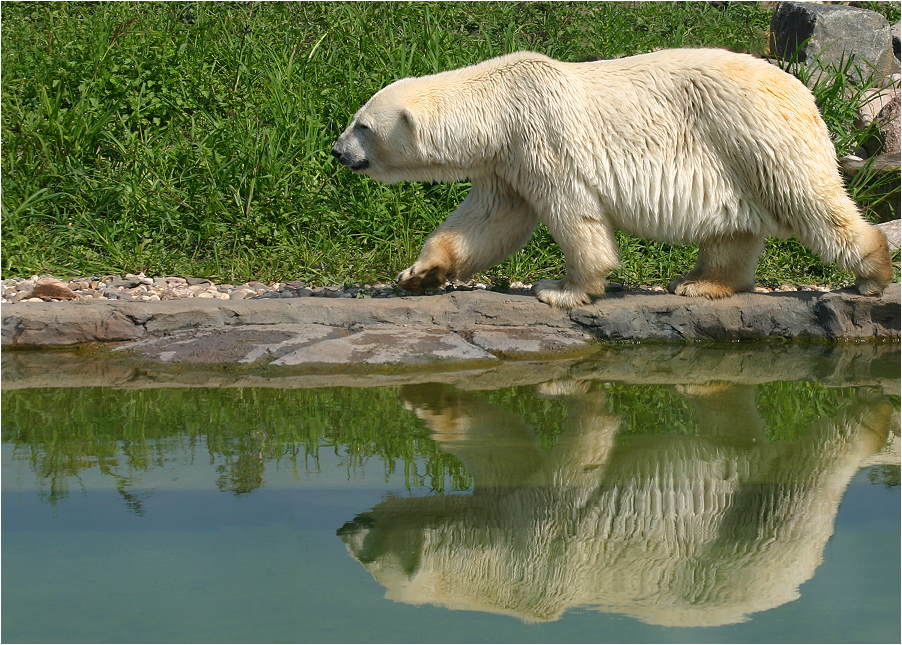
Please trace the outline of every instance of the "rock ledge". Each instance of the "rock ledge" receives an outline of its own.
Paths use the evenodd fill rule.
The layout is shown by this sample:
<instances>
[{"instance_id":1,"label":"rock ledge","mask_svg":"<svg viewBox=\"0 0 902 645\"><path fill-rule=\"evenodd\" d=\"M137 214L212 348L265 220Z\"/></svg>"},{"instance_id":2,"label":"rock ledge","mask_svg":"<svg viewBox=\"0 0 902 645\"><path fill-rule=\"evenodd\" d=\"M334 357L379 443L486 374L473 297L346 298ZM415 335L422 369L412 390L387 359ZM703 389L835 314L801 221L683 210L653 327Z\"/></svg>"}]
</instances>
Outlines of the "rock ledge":
<instances>
[{"instance_id":1,"label":"rock ledge","mask_svg":"<svg viewBox=\"0 0 902 645\"><path fill-rule=\"evenodd\" d=\"M270 363L283 366L344 365L378 366L454 362L496 362L501 358L520 358L579 351L595 341L730 341L759 339L900 340L900 286L894 283L881 298L864 297L847 290L828 292L809 291L742 294L717 302L646 291L613 292L589 305L568 312L552 309L530 296L477 291L386 299L334 299L314 298L230 301L194 299L158 302L76 302L7 304L2 310L2 344L6 348L117 342L116 350L130 350L145 358L168 363Z\"/></svg>"}]
</instances>

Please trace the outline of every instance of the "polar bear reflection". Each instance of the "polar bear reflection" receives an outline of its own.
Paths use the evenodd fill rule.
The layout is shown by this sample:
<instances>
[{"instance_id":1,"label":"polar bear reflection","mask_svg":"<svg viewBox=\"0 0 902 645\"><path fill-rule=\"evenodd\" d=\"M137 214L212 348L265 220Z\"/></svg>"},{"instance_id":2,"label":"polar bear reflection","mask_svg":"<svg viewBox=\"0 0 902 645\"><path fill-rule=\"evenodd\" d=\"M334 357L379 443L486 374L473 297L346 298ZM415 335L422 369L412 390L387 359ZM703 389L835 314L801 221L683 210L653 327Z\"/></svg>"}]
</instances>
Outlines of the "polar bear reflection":
<instances>
[{"instance_id":1,"label":"polar bear reflection","mask_svg":"<svg viewBox=\"0 0 902 645\"><path fill-rule=\"evenodd\" d=\"M602 392L588 392L585 383L545 387L542 393L568 397L569 430L550 451L541 449L522 420L485 403L480 397L439 385L404 389L405 405L425 421L444 450L459 456L476 481L473 494L389 499L338 530L351 552L385 588L391 600L505 614L529 621L552 621L576 605L629 615L648 623L677 626L726 625L798 598L798 586L813 576L829 537L844 489L863 461L885 445L893 409L887 400L851 397L840 418L826 419L796 441L768 442L755 406L754 386L686 386L679 390L693 402L703 436L633 435L617 438L620 420L607 412Z\"/></svg>"}]
</instances>

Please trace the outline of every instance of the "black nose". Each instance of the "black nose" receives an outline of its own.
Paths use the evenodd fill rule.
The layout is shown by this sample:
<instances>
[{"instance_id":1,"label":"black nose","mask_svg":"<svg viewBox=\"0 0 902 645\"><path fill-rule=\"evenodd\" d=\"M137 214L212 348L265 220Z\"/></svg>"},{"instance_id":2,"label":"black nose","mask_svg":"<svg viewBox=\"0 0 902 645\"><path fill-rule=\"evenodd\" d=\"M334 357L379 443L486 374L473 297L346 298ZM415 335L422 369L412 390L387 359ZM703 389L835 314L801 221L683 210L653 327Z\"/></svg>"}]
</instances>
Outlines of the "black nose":
<instances>
[{"instance_id":1,"label":"black nose","mask_svg":"<svg viewBox=\"0 0 902 645\"><path fill-rule=\"evenodd\" d=\"M341 153L336 149L338 148L333 148L330 153L338 159L341 160Z\"/></svg>"}]
</instances>

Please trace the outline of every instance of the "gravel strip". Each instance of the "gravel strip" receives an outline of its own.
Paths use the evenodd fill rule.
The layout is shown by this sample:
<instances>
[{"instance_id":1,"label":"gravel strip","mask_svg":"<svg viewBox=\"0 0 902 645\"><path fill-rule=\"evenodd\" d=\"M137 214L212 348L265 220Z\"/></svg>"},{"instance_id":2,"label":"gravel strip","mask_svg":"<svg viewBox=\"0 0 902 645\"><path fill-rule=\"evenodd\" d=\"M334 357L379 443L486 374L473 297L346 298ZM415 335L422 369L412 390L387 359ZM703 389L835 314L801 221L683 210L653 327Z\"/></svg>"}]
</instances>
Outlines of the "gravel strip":
<instances>
[{"instance_id":1,"label":"gravel strip","mask_svg":"<svg viewBox=\"0 0 902 645\"><path fill-rule=\"evenodd\" d=\"M216 284L205 278L179 277L150 277L140 274L92 276L65 281L48 276L33 276L29 278L13 278L2 280L2 295L0 303L121 300L126 301L155 301L194 298L233 300L273 298L325 297L330 298L387 298L416 295L387 283L315 286L299 281L267 283L252 281L241 284ZM492 285L471 281L455 283L439 289L427 290L426 294L440 294L455 291L490 290L513 294L529 294L533 285L516 282L500 285ZM782 285L774 289L758 287L753 291L760 293L795 291L830 291L832 286L806 285ZM664 292L664 287L640 285L638 290ZM611 282L608 289L624 289L623 285Z\"/></svg>"}]
</instances>

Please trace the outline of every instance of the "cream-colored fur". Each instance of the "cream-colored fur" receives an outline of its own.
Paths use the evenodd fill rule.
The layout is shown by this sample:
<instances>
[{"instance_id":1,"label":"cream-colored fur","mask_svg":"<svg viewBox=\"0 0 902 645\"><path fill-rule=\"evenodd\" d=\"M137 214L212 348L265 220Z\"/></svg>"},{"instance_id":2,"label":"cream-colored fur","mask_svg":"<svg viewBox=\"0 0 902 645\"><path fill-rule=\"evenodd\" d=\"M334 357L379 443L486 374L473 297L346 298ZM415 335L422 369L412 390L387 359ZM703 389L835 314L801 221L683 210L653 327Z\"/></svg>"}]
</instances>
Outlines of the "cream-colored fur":
<instances>
[{"instance_id":1,"label":"cream-colored fur","mask_svg":"<svg viewBox=\"0 0 902 645\"><path fill-rule=\"evenodd\" d=\"M567 275L563 280L539 282L534 289L539 299L558 307L575 307L604 292L604 277L619 264L615 229L661 241L699 243L701 250L696 268L670 285L677 294L718 298L753 287L756 260L766 236L794 236L823 258L855 273L860 292L879 295L892 276L885 236L863 219L843 187L829 135L806 86L767 62L746 55L711 49L681 49L588 63L564 63L533 52L520 52L440 74L399 80L374 95L358 112L332 151L347 166L380 181L472 181L471 193L426 242L416 262L397 277L402 287L433 287L451 279L463 279L504 259L526 243L538 221L545 222L566 257Z\"/></svg>"}]
</instances>

